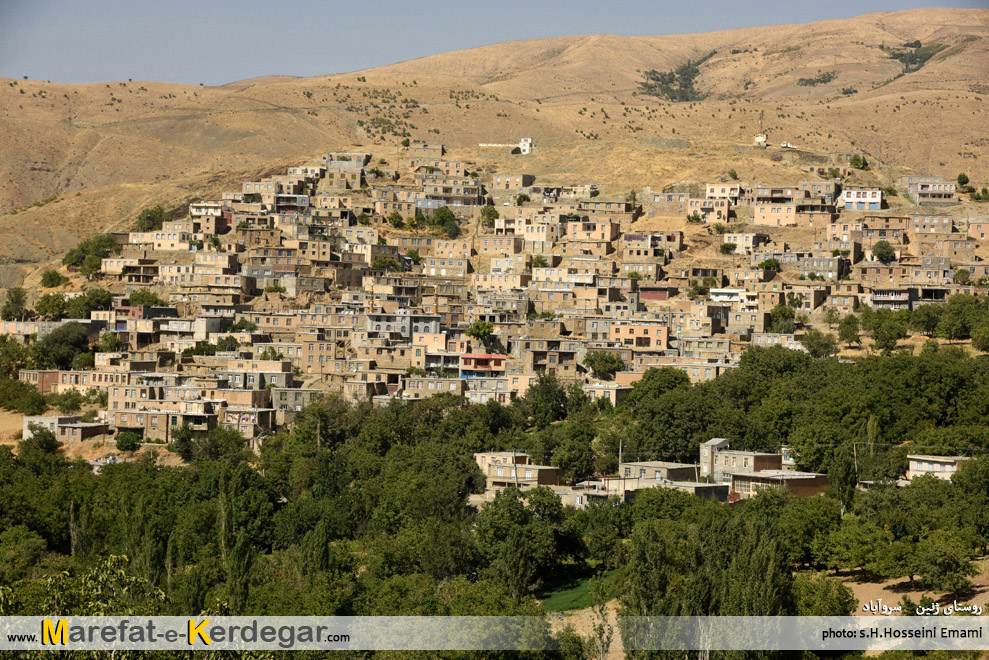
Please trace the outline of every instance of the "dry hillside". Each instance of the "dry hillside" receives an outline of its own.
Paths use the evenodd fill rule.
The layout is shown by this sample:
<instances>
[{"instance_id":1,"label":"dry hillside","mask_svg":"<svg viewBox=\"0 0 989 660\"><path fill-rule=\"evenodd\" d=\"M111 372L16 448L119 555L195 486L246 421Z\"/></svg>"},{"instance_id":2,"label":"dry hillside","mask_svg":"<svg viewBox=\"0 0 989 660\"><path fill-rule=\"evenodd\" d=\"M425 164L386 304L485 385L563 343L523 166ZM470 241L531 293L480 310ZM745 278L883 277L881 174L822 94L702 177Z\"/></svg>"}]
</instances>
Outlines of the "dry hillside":
<instances>
[{"instance_id":1,"label":"dry hillside","mask_svg":"<svg viewBox=\"0 0 989 660\"><path fill-rule=\"evenodd\" d=\"M989 9L924 9L805 24L656 37L579 36L506 43L439 55L349 74L307 78L271 76L211 88L135 81L72 85L26 80L0 80L0 162L4 162L0 191L0 286L10 286L90 233L129 226L140 207L159 202L171 209L253 177L337 148L396 145L403 134L445 142L459 158L480 157L477 143L533 137L539 152L523 162L485 151L495 167L529 170L545 180L589 179L613 194L648 185L656 189L685 179L704 180L736 166L743 178L768 182L798 171L748 154L761 114L772 143L787 140L812 150L858 149L871 154L873 161L951 176L965 170L980 187L989 180L986 96L989 91ZM696 77L696 89L707 97L695 103L671 103L635 92L645 70L667 71L713 52ZM882 48L917 41L938 50L919 70L908 72ZM797 82L833 72L832 80L815 86ZM14 214L9 212L54 197L58 200Z\"/></svg>"}]
</instances>

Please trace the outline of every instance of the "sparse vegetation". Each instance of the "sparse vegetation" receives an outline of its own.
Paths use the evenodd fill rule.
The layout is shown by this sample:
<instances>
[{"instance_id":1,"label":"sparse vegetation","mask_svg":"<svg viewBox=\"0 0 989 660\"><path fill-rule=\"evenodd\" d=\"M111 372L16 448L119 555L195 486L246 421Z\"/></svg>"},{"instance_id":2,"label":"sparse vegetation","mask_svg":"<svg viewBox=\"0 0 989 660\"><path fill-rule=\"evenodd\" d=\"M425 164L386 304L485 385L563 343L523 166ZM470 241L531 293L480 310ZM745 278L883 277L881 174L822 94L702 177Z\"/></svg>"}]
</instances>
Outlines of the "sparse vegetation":
<instances>
[{"instance_id":1,"label":"sparse vegetation","mask_svg":"<svg viewBox=\"0 0 989 660\"><path fill-rule=\"evenodd\" d=\"M817 76L809 78L799 78L796 84L800 86L816 86L830 83L838 77L838 71L819 72Z\"/></svg>"},{"instance_id":2,"label":"sparse vegetation","mask_svg":"<svg viewBox=\"0 0 989 660\"><path fill-rule=\"evenodd\" d=\"M703 100L707 95L696 89L695 85L696 79L700 73L700 67L715 55L716 51L712 51L696 61L689 60L675 69L667 72L660 72L652 69L643 73L644 81L639 83L639 89L641 93L676 102L691 102Z\"/></svg>"}]
</instances>

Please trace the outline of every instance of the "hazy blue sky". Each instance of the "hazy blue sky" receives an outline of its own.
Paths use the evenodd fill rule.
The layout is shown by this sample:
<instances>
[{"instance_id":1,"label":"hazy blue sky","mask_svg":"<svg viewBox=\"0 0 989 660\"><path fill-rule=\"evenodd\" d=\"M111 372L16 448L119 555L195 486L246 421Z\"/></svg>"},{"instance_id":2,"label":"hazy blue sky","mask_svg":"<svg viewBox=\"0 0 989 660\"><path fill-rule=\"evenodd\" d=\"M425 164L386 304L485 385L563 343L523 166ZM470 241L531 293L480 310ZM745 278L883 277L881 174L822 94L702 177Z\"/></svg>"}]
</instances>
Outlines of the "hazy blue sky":
<instances>
[{"instance_id":1,"label":"hazy blue sky","mask_svg":"<svg viewBox=\"0 0 989 660\"><path fill-rule=\"evenodd\" d=\"M0 76L33 78L63 82L91 82L133 79L214 85L267 74L312 75L345 72L443 52L510 40L577 34L609 33L624 35L672 34L849 17L864 13L927 6L933 3L908 0L715 0L696 2L666 2L655 0L572 0L553 2L534 0L399 2L388 0L342 2L307 0L280 2L253 0L0 0ZM956 0L950 6L985 7L988 0Z\"/></svg>"}]
</instances>

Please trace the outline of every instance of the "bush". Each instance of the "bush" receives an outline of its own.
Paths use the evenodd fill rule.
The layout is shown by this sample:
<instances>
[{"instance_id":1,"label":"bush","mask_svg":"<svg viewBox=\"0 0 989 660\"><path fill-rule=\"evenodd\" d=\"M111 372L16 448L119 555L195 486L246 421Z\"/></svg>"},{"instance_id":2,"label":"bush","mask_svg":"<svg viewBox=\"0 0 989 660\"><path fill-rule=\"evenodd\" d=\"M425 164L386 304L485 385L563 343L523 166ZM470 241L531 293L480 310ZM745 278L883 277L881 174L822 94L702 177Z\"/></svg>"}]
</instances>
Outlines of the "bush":
<instances>
[{"instance_id":1,"label":"bush","mask_svg":"<svg viewBox=\"0 0 989 660\"><path fill-rule=\"evenodd\" d=\"M766 269L773 270L777 272L781 272L782 268L781 264L778 259L770 258L758 264L758 268L762 269Z\"/></svg>"},{"instance_id":2,"label":"bush","mask_svg":"<svg viewBox=\"0 0 989 660\"><path fill-rule=\"evenodd\" d=\"M733 243L722 243L719 248L720 253L725 255L734 254L737 248L737 244Z\"/></svg>"},{"instance_id":3,"label":"bush","mask_svg":"<svg viewBox=\"0 0 989 660\"><path fill-rule=\"evenodd\" d=\"M489 227L493 226L495 220L500 217L499 211L492 205L488 204L481 208L481 217L485 226Z\"/></svg>"},{"instance_id":4,"label":"bush","mask_svg":"<svg viewBox=\"0 0 989 660\"><path fill-rule=\"evenodd\" d=\"M216 354L217 350L217 345L200 341L195 346L187 348L182 351L182 357L201 356L211 356Z\"/></svg>"},{"instance_id":5,"label":"bush","mask_svg":"<svg viewBox=\"0 0 989 660\"><path fill-rule=\"evenodd\" d=\"M258 330L258 326L253 322L245 318L239 320L229 327L229 333L239 332L254 332Z\"/></svg>"},{"instance_id":6,"label":"bush","mask_svg":"<svg viewBox=\"0 0 989 660\"><path fill-rule=\"evenodd\" d=\"M124 431L117 436L116 443L116 447L118 451L127 452L137 451L141 445L141 438L137 433L130 431Z\"/></svg>"},{"instance_id":7,"label":"bush","mask_svg":"<svg viewBox=\"0 0 989 660\"><path fill-rule=\"evenodd\" d=\"M41 283L44 288L52 288L60 286L68 282L69 278L61 274L57 271L53 269L49 269L42 272Z\"/></svg>"},{"instance_id":8,"label":"bush","mask_svg":"<svg viewBox=\"0 0 989 660\"><path fill-rule=\"evenodd\" d=\"M390 272L400 272L404 271L402 264L391 258L375 258L372 262L372 268L386 270Z\"/></svg>"},{"instance_id":9,"label":"bush","mask_svg":"<svg viewBox=\"0 0 989 660\"><path fill-rule=\"evenodd\" d=\"M838 71L829 71L827 72L823 72L816 76L811 78L799 78L796 85L803 86L814 86L826 84L836 79L838 75Z\"/></svg>"}]
</instances>

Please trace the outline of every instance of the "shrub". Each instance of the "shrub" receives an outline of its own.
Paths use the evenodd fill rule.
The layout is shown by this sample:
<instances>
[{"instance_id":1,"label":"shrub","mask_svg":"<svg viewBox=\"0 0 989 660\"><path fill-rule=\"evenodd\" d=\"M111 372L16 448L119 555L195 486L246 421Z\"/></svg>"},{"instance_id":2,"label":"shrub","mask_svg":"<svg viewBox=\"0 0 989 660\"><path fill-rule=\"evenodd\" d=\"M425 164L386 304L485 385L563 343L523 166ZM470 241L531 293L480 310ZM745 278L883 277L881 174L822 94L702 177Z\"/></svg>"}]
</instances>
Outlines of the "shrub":
<instances>
[{"instance_id":1,"label":"shrub","mask_svg":"<svg viewBox=\"0 0 989 660\"><path fill-rule=\"evenodd\" d=\"M60 286L68 282L69 278L61 274L57 271L53 269L49 269L42 272L41 283L44 288L52 288Z\"/></svg>"},{"instance_id":2,"label":"shrub","mask_svg":"<svg viewBox=\"0 0 989 660\"><path fill-rule=\"evenodd\" d=\"M253 332L257 331L258 327L255 323L245 318L239 320L229 327L229 332Z\"/></svg>"},{"instance_id":3,"label":"shrub","mask_svg":"<svg viewBox=\"0 0 989 660\"><path fill-rule=\"evenodd\" d=\"M141 438L137 433L130 431L124 431L117 436L116 443L116 447L118 451L127 452L137 451L141 445Z\"/></svg>"}]
</instances>

